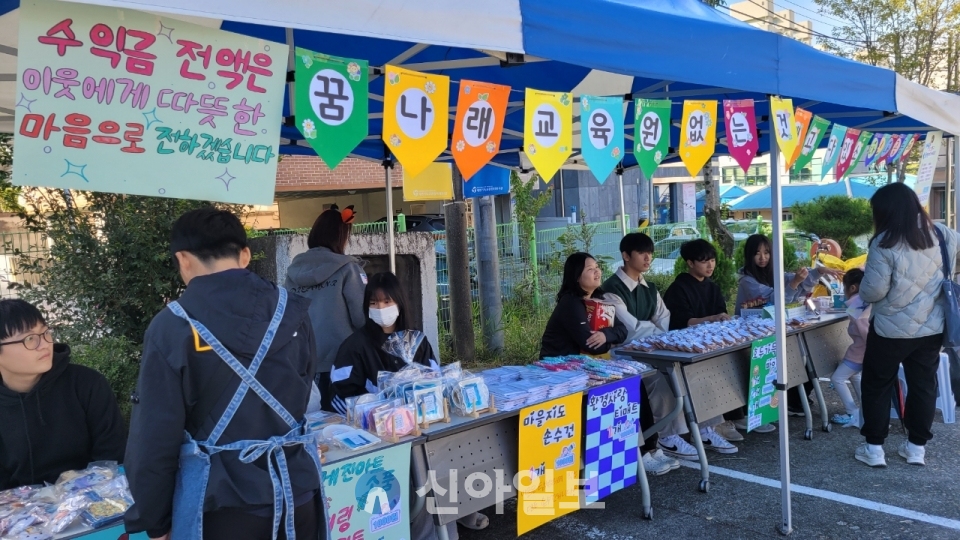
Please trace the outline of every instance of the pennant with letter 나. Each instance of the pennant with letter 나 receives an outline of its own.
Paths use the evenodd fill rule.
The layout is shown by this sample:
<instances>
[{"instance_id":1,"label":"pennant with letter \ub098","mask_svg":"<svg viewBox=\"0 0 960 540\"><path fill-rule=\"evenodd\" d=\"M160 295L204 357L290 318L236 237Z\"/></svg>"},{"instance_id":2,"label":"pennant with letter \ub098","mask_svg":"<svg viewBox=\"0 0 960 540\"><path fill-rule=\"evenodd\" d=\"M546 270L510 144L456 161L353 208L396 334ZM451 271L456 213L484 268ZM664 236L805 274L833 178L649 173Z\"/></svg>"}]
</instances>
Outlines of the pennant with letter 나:
<instances>
[{"instance_id":1,"label":"pennant with letter \ub098","mask_svg":"<svg viewBox=\"0 0 960 540\"><path fill-rule=\"evenodd\" d=\"M754 101L750 99L744 100L723 100L723 106L727 145L730 156L734 158L746 174L757 153L759 143L756 134L756 125Z\"/></svg>"},{"instance_id":2,"label":"pennant with letter \ub098","mask_svg":"<svg viewBox=\"0 0 960 540\"><path fill-rule=\"evenodd\" d=\"M563 165L572 152L572 99L569 93L554 93L527 88L525 94L524 151L543 181L547 184Z\"/></svg>"},{"instance_id":3,"label":"pennant with letter \ub098","mask_svg":"<svg viewBox=\"0 0 960 540\"><path fill-rule=\"evenodd\" d=\"M830 133L822 167L821 181L825 178L827 172L835 168L840 154L840 149L846 133L847 128L838 124L834 123Z\"/></svg>"},{"instance_id":4,"label":"pennant with letter \ub098","mask_svg":"<svg viewBox=\"0 0 960 540\"><path fill-rule=\"evenodd\" d=\"M789 159L793 155L798 143L797 138L792 99L784 99L770 96L770 105L774 128L778 145L785 159Z\"/></svg>"},{"instance_id":5,"label":"pennant with letter \ub098","mask_svg":"<svg viewBox=\"0 0 960 540\"><path fill-rule=\"evenodd\" d=\"M295 87L296 125L307 142L330 169L336 168L340 162L362 142L368 133L368 63L364 60L357 60L324 55L304 49L296 48Z\"/></svg>"},{"instance_id":6,"label":"pennant with letter \ub098","mask_svg":"<svg viewBox=\"0 0 960 540\"><path fill-rule=\"evenodd\" d=\"M800 171L810 163L813 157L814 153L819 147L831 122L818 116L814 116L803 142L800 155L794 165L794 171Z\"/></svg>"},{"instance_id":7,"label":"pennant with letter \ub098","mask_svg":"<svg viewBox=\"0 0 960 540\"><path fill-rule=\"evenodd\" d=\"M714 153L716 141L716 118L718 101L714 100L706 101L684 101L683 118L681 128L680 157L692 177L698 174Z\"/></svg>"},{"instance_id":8,"label":"pennant with letter \ub098","mask_svg":"<svg viewBox=\"0 0 960 540\"><path fill-rule=\"evenodd\" d=\"M451 143L451 152L464 181L467 181L490 161L499 152L503 126L511 87L467 80L461 80L454 131Z\"/></svg>"},{"instance_id":9,"label":"pennant with letter \ub098","mask_svg":"<svg viewBox=\"0 0 960 540\"><path fill-rule=\"evenodd\" d=\"M651 178L659 165L669 152L670 138L670 117L672 102L667 100L636 99L635 105L634 155L643 174L647 179Z\"/></svg>"},{"instance_id":10,"label":"pennant with letter \ub098","mask_svg":"<svg viewBox=\"0 0 960 540\"><path fill-rule=\"evenodd\" d=\"M838 157L835 172L835 181L841 181L849 169L854 155L855 147L860 135L860 130L848 128L842 141Z\"/></svg>"},{"instance_id":11,"label":"pennant with letter \ub098","mask_svg":"<svg viewBox=\"0 0 960 540\"><path fill-rule=\"evenodd\" d=\"M590 170L602 185L623 157L624 147L624 120L623 99L619 97L602 97L584 95L580 96L581 139L581 152Z\"/></svg>"},{"instance_id":12,"label":"pennant with letter \ub098","mask_svg":"<svg viewBox=\"0 0 960 540\"><path fill-rule=\"evenodd\" d=\"M382 139L403 166L405 176L414 177L423 172L448 146L449 77L422 73L388 65L385 71L384 109Z\"/></svg>"},{"instance_id":13,"label":"pennant with letter \ub098","mask_svg":"<svg viewBox=\"0 0 960 540\"><path fill-rule=\"evenodd\" d=\"M794 114L797 137L797 144L792 156L788 156L786 164L788 169L792 167L799 157L803 148L803 143L805 140L813 116L811 112L798 107Z\"/></svg>"}]
</instances>

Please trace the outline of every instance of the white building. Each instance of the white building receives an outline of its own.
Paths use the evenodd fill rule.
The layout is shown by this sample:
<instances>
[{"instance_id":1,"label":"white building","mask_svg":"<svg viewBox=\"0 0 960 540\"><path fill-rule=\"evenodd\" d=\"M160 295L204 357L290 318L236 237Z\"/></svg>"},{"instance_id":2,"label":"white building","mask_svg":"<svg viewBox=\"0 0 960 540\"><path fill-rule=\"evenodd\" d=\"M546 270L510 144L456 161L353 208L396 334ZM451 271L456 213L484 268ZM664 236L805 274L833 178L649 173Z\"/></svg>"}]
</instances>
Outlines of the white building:
<instances>
[{"instance_id":1,"label":"white building","mask_svg":"<svg viewBox=\"0 0 960 540\"><path fill-rule=\"evenodd\" d=\"M813 24L810 20L800 21L796 20L796 15L793 10L787 9L777 10L773 0L749 0L729 5L729 12L731 16L756 27L792 38L809 45L813 45Z\"/></svg>"}]
</instances>

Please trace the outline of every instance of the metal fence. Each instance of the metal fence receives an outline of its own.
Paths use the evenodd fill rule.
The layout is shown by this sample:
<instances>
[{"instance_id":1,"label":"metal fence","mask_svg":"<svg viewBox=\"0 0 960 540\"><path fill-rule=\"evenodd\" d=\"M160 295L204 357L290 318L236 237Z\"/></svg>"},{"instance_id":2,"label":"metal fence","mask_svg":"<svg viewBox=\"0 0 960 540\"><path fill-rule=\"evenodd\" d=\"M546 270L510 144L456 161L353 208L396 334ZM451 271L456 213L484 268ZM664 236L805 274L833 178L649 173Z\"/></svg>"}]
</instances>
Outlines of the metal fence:
<instances>
[{"instance_id":1,"label":"metal fence","mask_svg":"<svg viewBox=\"0 0 960 540\"><path fill-rule=\"evenodd\" d=\"M11 284L36 284L40 280L38 275L24 271L21 266L22 258L36 259L45 257L49 254L50 244L49 240L46 236L39 233L25 232L13 232L9 233L0 233L0 298L14 298L18 296L15 288L11 288Z\"/></svg>"}]
</instances>

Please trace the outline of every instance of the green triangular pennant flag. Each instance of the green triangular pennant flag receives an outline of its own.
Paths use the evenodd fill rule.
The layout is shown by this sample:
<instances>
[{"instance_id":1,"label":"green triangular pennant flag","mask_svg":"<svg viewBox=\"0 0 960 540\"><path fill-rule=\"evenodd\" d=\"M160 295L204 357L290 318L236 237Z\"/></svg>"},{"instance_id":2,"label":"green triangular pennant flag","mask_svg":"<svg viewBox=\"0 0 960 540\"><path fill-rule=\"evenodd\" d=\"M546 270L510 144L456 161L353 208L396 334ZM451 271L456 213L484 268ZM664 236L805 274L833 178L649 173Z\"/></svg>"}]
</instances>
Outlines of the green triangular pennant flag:
<instances>
[{"instance_id":1,"label":"green triangular pennant flag","mask_svg":"<svg viewBox=\"0 0 960 540\"><path fill-rule=\"evenodd\" d=\"M650 179L659 165L666 157L669 150L670 140L670 124L671 100L659 100L639 99L635 101L634 150L635 157L641 170L646 178Z\"/></svg>"}]
</instances>

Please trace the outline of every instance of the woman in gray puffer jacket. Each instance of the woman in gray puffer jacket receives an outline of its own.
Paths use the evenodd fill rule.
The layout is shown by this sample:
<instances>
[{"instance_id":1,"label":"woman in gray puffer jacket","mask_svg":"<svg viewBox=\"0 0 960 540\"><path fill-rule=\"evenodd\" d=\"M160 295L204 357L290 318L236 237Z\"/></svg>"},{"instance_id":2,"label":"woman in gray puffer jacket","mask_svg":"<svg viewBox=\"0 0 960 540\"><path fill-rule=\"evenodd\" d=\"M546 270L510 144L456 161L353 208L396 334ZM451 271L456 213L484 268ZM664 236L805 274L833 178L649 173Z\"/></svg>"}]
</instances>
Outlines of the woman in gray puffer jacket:
<instances>
[{"instance_id":1,"label":"woman in gray puffer jacket","mask_svg":"<svg viewBox=\"0 0 960 540\"><path fill-rule=\"evenodd\" d=\"M899 447L898 452L909 464L924 465L925 445L933 436L931 432L937 394L937 373L944 328L944 317L941 292L944 264L952 277L958 250L958 233L941 225L934 225L913 190L899 182L879 189L871 199L875 232L871 240L859 298L872 305L872 317L867 339L862 378L862 400L863 422L861 433L867 441L856 449L855 458L873 467L886 466L883 444L888 434L891 401L901 363L908 387L904 423L910 435ZM946 245L947 261L941 256L940 241Z\"/></svg>"}]
</instances>

